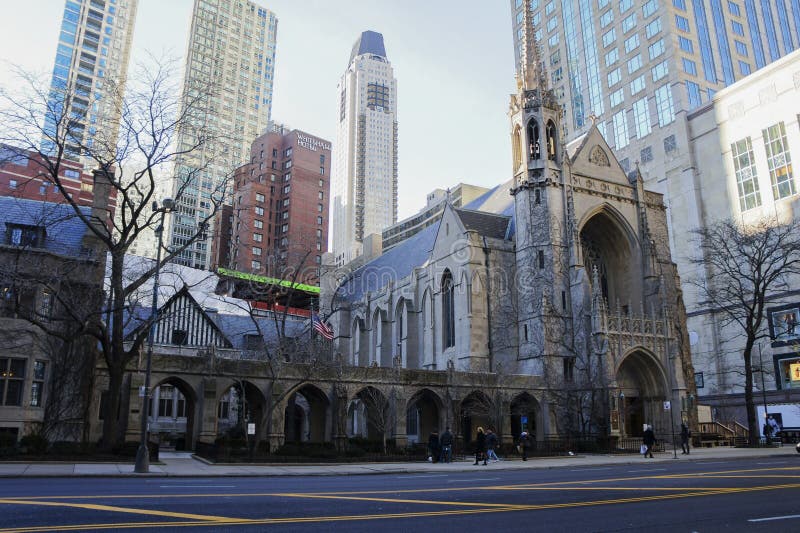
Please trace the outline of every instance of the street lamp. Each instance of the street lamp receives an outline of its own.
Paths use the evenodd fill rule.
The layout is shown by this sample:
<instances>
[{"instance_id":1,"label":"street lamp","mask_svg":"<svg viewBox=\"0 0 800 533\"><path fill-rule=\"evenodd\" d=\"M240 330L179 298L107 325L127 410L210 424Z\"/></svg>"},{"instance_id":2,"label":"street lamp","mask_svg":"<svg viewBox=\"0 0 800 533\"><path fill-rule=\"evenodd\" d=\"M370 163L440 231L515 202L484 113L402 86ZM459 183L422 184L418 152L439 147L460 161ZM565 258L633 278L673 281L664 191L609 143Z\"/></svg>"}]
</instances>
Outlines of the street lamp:
<instances>
[{"instance_id":1,"label":"street lamp","mask_svg":"<svg viewBox=\"0 0 800 533\"><path fill-rule=\"evenodd\" d=\"M165 214L174 210L174 201L170 198L163 198L161 208L157 202L153 202L152 207L154 212L160 213L159 225L155 228L155 232L158 236L157 252L153 285L153 292L151 308L151 322L148 334L148 343L146 359L146 367L143 402L140 414L141 419L140 436L140 445L137 451L134 472L139 473L149 473L148 420L151 394L150 390L151 372L151 363L155 332L157 323L159 278Z\"/></svg>"},{"instance_id":2,"label":"street lamp","mask_svg":"<svg viewBox=\"0 0 800 533\"><path fill-rule=\"evenodd\" d=\"M619 398L620 424L620 431L622 436L625 437L626 435L626 430L625 426L626 422L625 415L625 408L624 403L625 397L624 392L620 389Z\"/></svg>"},{"instance_id":3,"label":"street lamp","mask_svg":"<svg viewBox=\"0 0 800 533\"><path fill-rule=\"evenodd\" d=\"M761 343L758 344L759 352L759 369L761 377L761 387L763 399L765 413L764 414L765 425L769 424L768 423L768 413L767 398L765 386L764 369L763 365L762 350ZM770 437L768 436L766 431L764 431L764 435L768 445L770 442Z\"/></svg>"}]
</instances>

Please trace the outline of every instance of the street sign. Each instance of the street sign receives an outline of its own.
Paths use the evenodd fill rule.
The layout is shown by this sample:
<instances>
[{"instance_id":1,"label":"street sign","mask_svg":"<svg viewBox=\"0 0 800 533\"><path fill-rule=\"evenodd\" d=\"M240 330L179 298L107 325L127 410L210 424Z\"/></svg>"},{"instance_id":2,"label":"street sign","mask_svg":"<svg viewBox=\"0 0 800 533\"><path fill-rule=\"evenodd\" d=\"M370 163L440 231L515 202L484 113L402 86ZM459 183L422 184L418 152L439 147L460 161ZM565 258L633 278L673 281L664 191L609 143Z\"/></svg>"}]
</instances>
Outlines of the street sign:
<instances>
[{"instance_id":1,"label":"street sign","mask_svg":"<svg viewBox=\"0 0 800 533\"><path fill-rule=\"evenodd\" d=\"M255 435L255 423L248 423L247 428L247 434L250 435Z\"/></svg>"},{"instance_id":2,"label":"street sign","mask_svg":"<svg viewBox=\"0 0 800 533\"><path fill-rule=\"evenodd\" d=\"M664 410L667 411L671 410L671 402L669 401L665 401L663 402Z\"/></svg>"},{"instance_id":3,"label":"street sign","mask_svg":"<svg viewBox=\"0 0 800 533\"><path fill-rule=\"evenodd\" d=\"M522 416L521 415L520 420L522 424L526 424L528 421L528 417L526 416Z\"/></svg>"}]
</instances>

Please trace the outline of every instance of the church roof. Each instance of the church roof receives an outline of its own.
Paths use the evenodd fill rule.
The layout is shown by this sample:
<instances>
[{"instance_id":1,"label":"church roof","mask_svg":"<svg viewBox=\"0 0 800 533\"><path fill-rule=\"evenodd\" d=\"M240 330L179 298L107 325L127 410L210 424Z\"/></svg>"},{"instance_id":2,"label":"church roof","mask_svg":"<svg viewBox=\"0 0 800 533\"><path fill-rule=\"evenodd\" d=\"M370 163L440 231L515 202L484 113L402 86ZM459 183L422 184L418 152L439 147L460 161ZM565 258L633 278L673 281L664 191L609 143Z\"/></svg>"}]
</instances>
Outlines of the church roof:
<instances>
[{"instance_id":1,"label":"church roof","mask_svg":"<svg viewBox=\"0 0 800 533\"><path fill-rule=\"evenodd\" d=\"M350 60L351 63L355 57L360 55L369 54L379 56L387 59L383 38L382 34L369 30L363 32L355 43L352 49Z\"/></svg>"},{"instance_id":2,"label":"church roof","mask_svg":"<svg viewBox=\"0 0 800 533\"><path fill-rule=\"evenodd\" d=\"M82 245L84 237L88 230L85 224L75 212L73 207L69 205L10 197L0 197L0 229L5 235L9 225L18 225L45 228L45 241L36 247L58 254L72 256L85 256L87 253ZM79 207L84 216L90 216L92 210L88 207Z\"/></svg>"},{"instance_id":3,"label":"church roof","mask_svg":"<svg viewBox=\"0 0 800 533\"><path fill-rule=\"evenodd\" d=\"M455 209L465 228L469 231L475 231L482 236L500 239L505 239L507 235L511 217L482 211L465 209Z\"/></svg>"},{"instance_id":4,"label":"church roof","mask_svg":"<svg viewBox=\"0 0 800 533\"><path fill-rule=\"evenodd\" d=\"M435 241L439 224L434 224L405 240L356 270L340 285L337 291L338 297L349 302L358 301L368 292L379 290L390 282L395 282L410 275L415 268L423 266L428 260Z\"/></svg>"},{"instance_id":5,"label":"church roof","mask_svg":"<svg viewBox=\"0 0 800 533\"><path fill-rule=\"evenodd\" d=\"M513 185L513 178L495 187L483 195L477 198L462 208L464 209L500 215L510 218L510 228L508 228L508 234L503 238L513 238L515 231L515 214L513 198L509 192Z\"/></svg>"}]
</instances>

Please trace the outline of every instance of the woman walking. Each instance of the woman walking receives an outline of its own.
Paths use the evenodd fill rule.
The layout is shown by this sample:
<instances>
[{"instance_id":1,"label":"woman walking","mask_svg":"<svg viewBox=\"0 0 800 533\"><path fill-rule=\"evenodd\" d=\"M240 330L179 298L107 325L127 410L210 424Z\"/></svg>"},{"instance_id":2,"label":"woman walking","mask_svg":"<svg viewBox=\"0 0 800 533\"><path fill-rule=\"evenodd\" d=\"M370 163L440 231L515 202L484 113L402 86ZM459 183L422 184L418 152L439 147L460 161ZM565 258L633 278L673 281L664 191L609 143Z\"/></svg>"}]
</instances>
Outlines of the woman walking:
<instances>
[{"instance_id":1,"label":"woman walking","mask_svg":"<svg viewBox=\"0 0 800 533\"><path fill-rule=\"evenodd\" d=\"M483 465L486 466L487 465L486 458L486 438L482 427L478 427L477 432L475 444L475 461L473 465L478 465L479 461L483 458Z\"/></svg>"}]
</instances>

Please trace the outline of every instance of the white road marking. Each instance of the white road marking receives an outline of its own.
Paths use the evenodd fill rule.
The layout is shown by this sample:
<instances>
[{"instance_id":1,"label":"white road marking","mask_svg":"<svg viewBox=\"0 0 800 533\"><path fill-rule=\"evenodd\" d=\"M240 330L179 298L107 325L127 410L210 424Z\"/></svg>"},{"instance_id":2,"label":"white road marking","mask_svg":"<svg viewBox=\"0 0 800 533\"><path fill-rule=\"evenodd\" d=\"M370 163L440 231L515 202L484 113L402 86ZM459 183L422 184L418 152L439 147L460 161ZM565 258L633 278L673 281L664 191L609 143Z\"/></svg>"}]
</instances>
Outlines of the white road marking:
<instances>
[{"instance_id":1,"label":"white road marking","mask_svg":"<svg viewBox=\"0 0 800 533\"><path fill-rule=\"evenodd\" d=\"M464 479L452 480L448 480L448 483L458 483L476 481L492 481L500 479L501 478L494 477L492 478L478 478Z\"/></svg>"},{"instance_id":2,"label":"white road marking","mask_svg":"<svg viewBox=\"0 0 800 533\"><path fill-rule=\"evenodd\" d=\"M650 472L661 471L665 471L668 469L664 468L656 468L654 469L633 470L629 470L626 472L631 473L641 473Z\"/></svg>"},{"instance_id":3,"label":"white road marking","mask_svg":"<svg viewBox=\"0 0 800 533\"><path fill-rule=\"evenodd\" d=\"M700 462L694 463L699 465L718 464L724 464L727 462L723 461L718 461L714 462Z\"/></svg>"},{"instance_id":4,"label":"white road marking","mask_svg":"<svg viewBox=\"0 0 800 533\"><path fill-rule=\"evenodd\" d=\"M800 515L787 515L783 516L779 516L763 518L755 519L749 519L748 522L761 522L781 520L788 519L793 519L800 518Z\"/></svg>"},{"instance_id":5,"label":"white road marking","mask_svg":"<svg viewBox=\"0 0 800 533\"><path fill-rule=\"evenodd\" d=\"M761 462L755 463L758 465L774 465L785 464L789 463L785 461L782 461L778 462Z\"/></svg>"},{"instance_id":6,"label":"white road marking","mask_svg":"<svg viewBox=\"0 0 800 533\"><path fill-rule=\"evenodd\" d=\"M411 475L399 476L395 476L396 479L410 479L429 478L446 477L449 475L447 474L436 474L432 475Z\"/></svg>"},{"instance_id":7,"label":"white road marking","mask_svg":"<svg viewBox=\"0 0 800 533\"><path fill-rule=\"evenodd\" d=\"M235 488L235 485L160 485L160 488Z\"/></svg>"}]
</instances>

